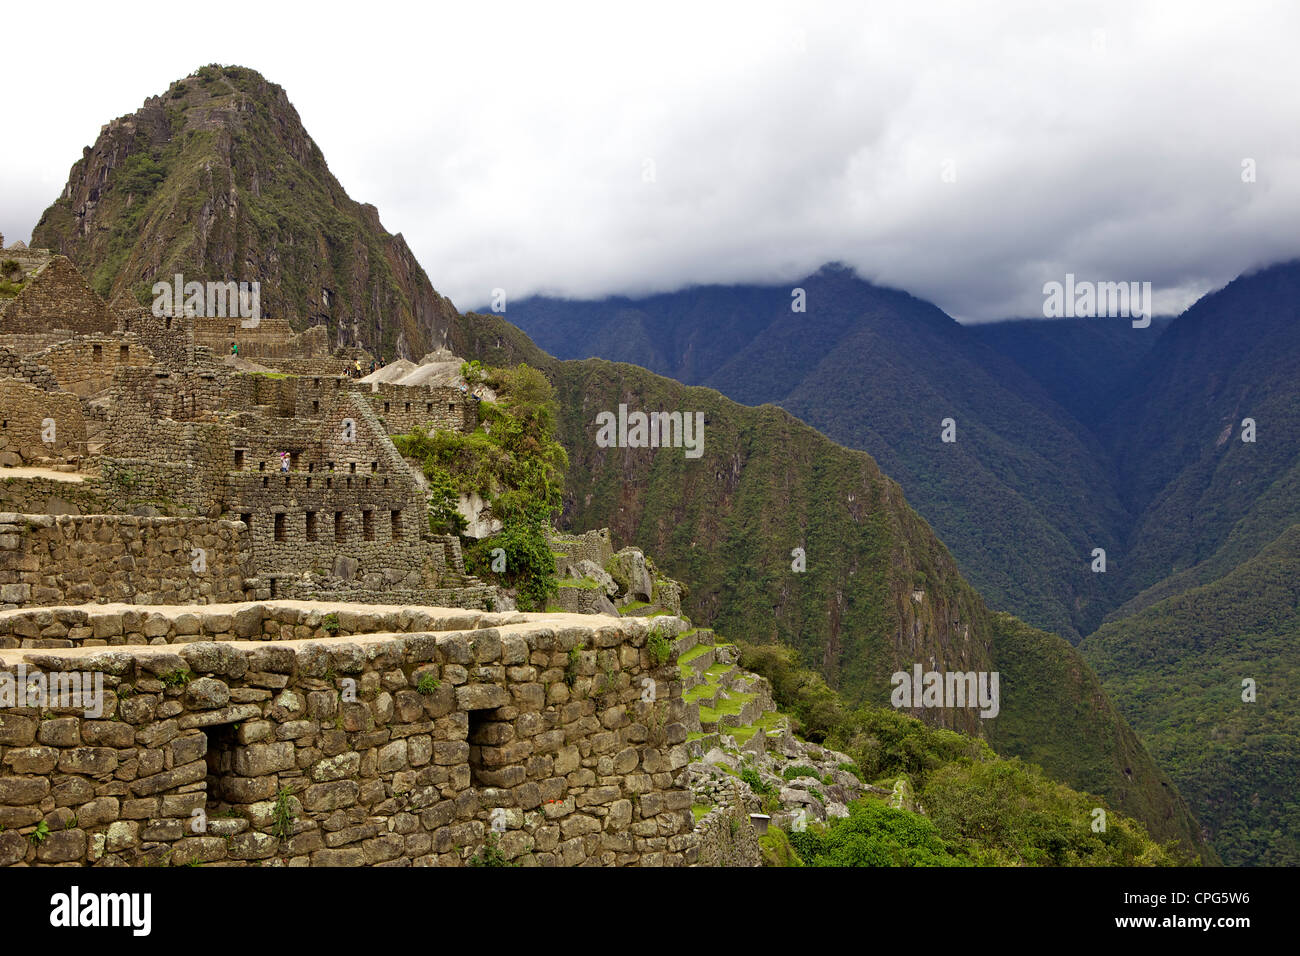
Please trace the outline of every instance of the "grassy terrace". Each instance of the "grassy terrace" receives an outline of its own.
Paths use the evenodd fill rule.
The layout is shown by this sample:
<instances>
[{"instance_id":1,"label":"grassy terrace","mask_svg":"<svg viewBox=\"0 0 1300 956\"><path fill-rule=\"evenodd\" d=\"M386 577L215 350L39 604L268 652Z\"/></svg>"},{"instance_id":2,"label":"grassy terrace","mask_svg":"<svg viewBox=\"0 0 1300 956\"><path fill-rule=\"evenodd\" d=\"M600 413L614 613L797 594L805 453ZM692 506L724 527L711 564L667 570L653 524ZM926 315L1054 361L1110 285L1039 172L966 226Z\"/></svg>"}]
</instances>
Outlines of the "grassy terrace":
<instances>
[{"instance_id":1,"label":"grassy terrace","mask_svg":"<svg viewBox=\"0 0 1300 956\"><path fill-rule=\"evenodd\" d=\"M558 587L563 588L572 588L590 590L600 589L603 586L590 578L584 578L580 579L561 579L556 582Z\"/></svg>"}]
</instances>

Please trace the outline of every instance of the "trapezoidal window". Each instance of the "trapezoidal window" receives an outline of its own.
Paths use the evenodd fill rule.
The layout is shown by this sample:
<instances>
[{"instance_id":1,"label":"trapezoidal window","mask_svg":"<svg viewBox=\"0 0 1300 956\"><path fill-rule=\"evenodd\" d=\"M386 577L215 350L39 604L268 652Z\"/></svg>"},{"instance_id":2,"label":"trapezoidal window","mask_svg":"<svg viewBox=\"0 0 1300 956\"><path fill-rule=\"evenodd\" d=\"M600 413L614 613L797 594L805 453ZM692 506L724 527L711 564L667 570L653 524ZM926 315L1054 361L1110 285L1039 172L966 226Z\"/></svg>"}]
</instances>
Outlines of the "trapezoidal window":
<instances>
[{"instance_id":1,"label":"trapezoidal window","mask_svg":"<svg viewBox=\"0 0 1300 956\"><path fill-rule=\"evenodd\" d=\"M280 512L274 514L274 539L278 542L282 542L287 540L286 529L286 517L285 513Z\"/></svg>"},{"instance_id":2,"label":"trapezoidal window","mask_svg":"<svg viewBox=\"0 0 1300 956\"><path fill-rule=\"evenodd\" d=\"M362 510L363 526L363 536L366 541L374 540L374 531L373 510Z\"/></svg>"},{"instance_id":3,"label":"trapezoidal window","mask_svg":"<svg viewBox=\"0 0 1300 956\"><path fill-rule=\"evenodd\" d=\"M313 511L306 511L306 523L305 532L307 541L314 542L318 540L317 529L317 512Z\"/></svg>"},{"instance_id":4,"label":"trapezoidal window","mask_svg":"<svg viewBox=\"0 0 1300 956\"><path fill-rule=\"evenodd\" d=\"M395 510L391 512L391 535L394 540L398 540L402 538L402 520L400 511Z\"/></svg>"},{"instance_id":5,"label":"trapezoidal window","mask_svg":"<svg viewBox=\"0 0 1300 956\"><path fill-rule=\"evenodd\" d=\"M102 346L97 344L93 345L92 354L92 362L103 362Z\"/></svg>"},{"instance_id":6,"label":"trapezoidal window","mask_svg":"<svg viewBox=\"0 0 1300 956\"><path fill-rule=\"evenodd\" d=\"M471 785L477 787L498 786L497 781L485 779L485 768L482 758L482 747L485 743L490 746L490 738L485 736L486 732L499 722L493 716L496 708L467 710L468 724L467 740L470 745L469 750L468 763L471 775Z\"/></svg>"},{"instance_id":7,"label":"trapezoidal window","mask_svg":"<svg viewBox=\"0 0 1300 956\"><path fill-rule=\"evenodd\" d=\"M344 516L344 512L338 511L334 513L334 537L336 542L344 542L346 539L346 532Z\"/></svg>"}]
</instances>

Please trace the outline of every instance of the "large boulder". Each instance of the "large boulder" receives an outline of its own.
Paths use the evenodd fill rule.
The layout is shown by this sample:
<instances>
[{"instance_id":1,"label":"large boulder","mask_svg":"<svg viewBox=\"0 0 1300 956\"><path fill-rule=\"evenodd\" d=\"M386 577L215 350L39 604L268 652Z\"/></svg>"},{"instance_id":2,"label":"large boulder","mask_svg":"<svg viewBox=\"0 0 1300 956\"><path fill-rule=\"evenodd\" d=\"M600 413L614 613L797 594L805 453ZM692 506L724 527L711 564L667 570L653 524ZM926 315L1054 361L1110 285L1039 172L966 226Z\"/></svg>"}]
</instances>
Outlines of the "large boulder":
<instances>
[{"instance_id":1,"label":"large boulder","mask_svg":"<svg viewBox=\"0 0 1300 956\"><path fill-rule=\"evenodd\" d=\"M605 569L617 584L619 593L625 602L636 601L651 601L654 591L654 579L648 567L644 554L638 548L626 547L615 554Z\"/></svg>"}]
</instances>

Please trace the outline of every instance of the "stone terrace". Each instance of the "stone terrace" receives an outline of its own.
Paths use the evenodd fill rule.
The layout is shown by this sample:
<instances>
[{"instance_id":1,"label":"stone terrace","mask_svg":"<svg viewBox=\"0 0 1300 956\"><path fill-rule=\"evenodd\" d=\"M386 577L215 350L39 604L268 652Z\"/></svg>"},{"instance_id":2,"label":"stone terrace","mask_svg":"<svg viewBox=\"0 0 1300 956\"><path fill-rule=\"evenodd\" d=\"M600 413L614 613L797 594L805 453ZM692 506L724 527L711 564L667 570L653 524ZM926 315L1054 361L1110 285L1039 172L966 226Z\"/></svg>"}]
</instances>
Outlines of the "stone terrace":
<instances>
[{"instance_id":1,"label":"stone terrace","mask_svg":"<svg viewBox=\"0 0 1300 956\"><path fill-rule=\"evenodd\" d=\"M655 655L686 627L679 618L632 619L571 615L497 614L446 609L283 601L188 607L93 605L0 611L0 705L0 864L167 865L465 865L490 845L521 865L685 865L697 855L686 775L686 711L674 656ZM103 687L76 700L13 699L19 680L31 688L33 671ZM57 623L63 636L43 637Z\"/></svg>"}]
</instances>

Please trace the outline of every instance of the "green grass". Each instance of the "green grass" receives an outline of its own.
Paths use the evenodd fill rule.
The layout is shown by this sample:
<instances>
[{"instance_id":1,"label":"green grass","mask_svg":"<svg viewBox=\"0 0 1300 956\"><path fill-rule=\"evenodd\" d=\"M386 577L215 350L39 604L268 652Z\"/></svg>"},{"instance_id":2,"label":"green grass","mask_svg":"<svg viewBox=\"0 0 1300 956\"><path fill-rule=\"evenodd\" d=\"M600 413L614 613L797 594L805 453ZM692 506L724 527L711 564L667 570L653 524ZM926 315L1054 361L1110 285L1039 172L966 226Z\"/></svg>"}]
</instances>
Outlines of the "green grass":
<instances>
[{"instance_id":1,"label":"green grass","mask_svg":"<svg viewBox=\"0 0 1300 956\"><path fill-rule=\"evenodd\" d=\"M720 701L718 708L700 707L700 718L702 722L717 722L723 715L738 715L746 703L757 695L751 694L733 693L730 699Z\"/></svg>"},{"instance_id":2,"label":"green grass","mask_svg":"<svg viewBox=\"0 0 1300 956\"><path fill-rule=\"evenodd\" d=\"M558 588L568 588L590 590L598 590L602 589L602 584L589 578L583 578L581 579L561 579L556 582Z\"/></svg>"},{"instance_id":3,"label":"green grass","mask_svg":"<svg viewBox=\"0 0 1300 956\"><path fill-rule=\"evenodd\" d=\"M687 665L693 660L703 655L713 649L712 645L703 645L697 644L685 653L679 656L678 661L679 665Z\"/></svg>"}]
</instances>

